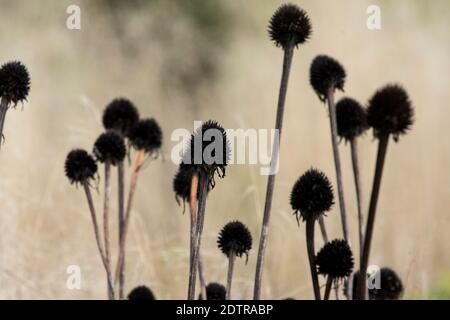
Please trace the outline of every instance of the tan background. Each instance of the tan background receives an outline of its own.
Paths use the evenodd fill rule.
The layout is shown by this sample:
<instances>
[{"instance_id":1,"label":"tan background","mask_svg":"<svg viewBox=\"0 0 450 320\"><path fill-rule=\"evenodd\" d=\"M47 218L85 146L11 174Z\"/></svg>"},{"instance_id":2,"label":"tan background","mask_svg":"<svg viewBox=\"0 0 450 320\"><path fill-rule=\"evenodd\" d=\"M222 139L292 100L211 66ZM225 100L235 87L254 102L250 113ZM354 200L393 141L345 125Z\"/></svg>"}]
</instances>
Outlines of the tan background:
<instances>
[{"instance_id":1,"label":"tan background","mask_svg":"<svg viewBox=\"0 0 450 320\"><path fill-rule=\"evenodd\" d=\"M64 158L71 148L82 147L91 150L94 139L102 131L99 121L102 108L115 96L127 96L138 105L142 115L155 117L163 127L165 160L150 163L141 176L132 218L128 257L127 291L141 282L151 286L159 298L185 298L187 285L188 218L174 200L171 184L176 167L170 160L170 133L177 128L192 129L193 120L217 119L227 128L269 128L273 127L280 74L282 52L269 41L266 30L269 18L280 2L274 1L131 1L123 8L118 1L79 1L82 12L82 30L72 32L65 27L66 8L72 1L10 1L0 0L0 63L19 58L28 66L33 81L28 103L8 112L5 130L6 139L0 154L0 299L55 299L106 298L105 283L83 192L68 183L63 171ZM366 7L374 1L305 1L296 1L310 14L314 31L311 41L295 52L287 101L280 171L277 180L265 270L263 297L268 298L312 298L303 227L298 228L289 205L289 194L294 181L311 166L319 167L335 181L326 109L318 100L308 83L309 64L316 54L326 53L340 60L347 70L346 93L365 103L378 87L393 80L407 87L415 107L416 121L410 134L390 145L385 169L372 253L371 263L394 268L403 278L408 298L428 298L443 282L450 265L450 190L448 179L450 172L449 80L448 1L377 1L382 10L382 31L371 31L366 28ZM231 166L208 199L206 224L203 245L207 280L225 282L227 261L216 246L217 232L230 219L239 219L249 225L257 249L266 178L259 175L259 166ZM369 132L360 144L365 209L370 190L376 145ZM256 252L254 248L247 266L238 261L233 296L237 298L251 298ZM347 202L351 216L352 243L357 244L354 192L348 146L340 146L343 163ZM66 267L71 264L80 265L82 272L82 290L66 289ZM337 205L326 220L332 237L341 237L339 214ZM101 208L101 195L96 195L97 207Z\"/></svg>"}]
</instances>

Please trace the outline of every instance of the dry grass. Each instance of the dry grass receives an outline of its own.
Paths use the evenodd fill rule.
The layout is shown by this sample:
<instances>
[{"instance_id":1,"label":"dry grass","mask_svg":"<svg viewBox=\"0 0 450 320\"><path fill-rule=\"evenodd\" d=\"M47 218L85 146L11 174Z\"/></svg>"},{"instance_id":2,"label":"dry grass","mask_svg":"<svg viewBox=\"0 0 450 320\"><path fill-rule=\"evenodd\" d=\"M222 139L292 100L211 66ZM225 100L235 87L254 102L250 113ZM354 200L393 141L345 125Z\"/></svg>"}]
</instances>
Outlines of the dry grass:
<instances>
[{"instance_id":1,"label":"dry grass","mask_svg":"<svg viewBox=\"0 0 450 320\"><path fill-rule=\"evenodd\" d=\"M19 58L29 67L33 82L29 101L23 111L9 111L5 128L6 142L0 153L0 299L53 298L57 299L106 298L106 285L83 193L69 184L63 173L63 162L68 151L74 147L90 148L100 131L99 116L104 105L115 96L124 95L135 101L144 116L153 116L163 125L165 161L151 162L141 175L131 222L128 257L127 289L142 283L150 285L159 298L184 298L187 290L189 219L175 203L170 183L177 166L170 162L171 130L182 127L192 129L192 120L214 118L230 128L271 128L273 124L282 53L269 42L265 31L267 20L279 2L249 1L229 4L235 26L228 48L217 52L222 68L215 83L201 88L195 107L184 92L161 86L161 66L171 52L149 29L170 17L177 46L170 50L183 51L185 59L177 65L188 68L197 40L189 22L160 2L158 10L131 12L124 26L126 35L133 35L133 50L123 46L109 15L82 0L82 30L78 32L65 29L65 8L71 1L41 1L34 3L24 0L0 4L0 62ZM311 166L316 166L334 178L331 144L325 106L319 103L308 83L309 64L317 53L327 53L341 61L349 72L345 92L365 103L378 86L390 81L399 81L405 85L415 105L416 119L413 131L389 148L370 263L394 267L405 281L407 297L426 297L432 285L450 264L450 241L449 226L450 188L447 180L450 175L449 76L448 44L446 26L450 5L445 1L433 1L433 7L423 1L382 1L383 27L382 31L369 31L365 26L367 1L339 1L339 5L326 1L298 1L310 14L314 29L313 40L295 53L286 109L286 121L281 153L281 168L277 180L264 278L263 297L312 298L303 226L299 230L289 207L288 196L295 179ZM218 230L229 220L237 218L249 225L256 241L258 240L266 178L258 175L259 166L232 166L209 197L203 244L207 280L225 282L227 262L215 245ZM360 145L364 203L367 208L375 156L371 134L367 134ZM347 201L351 218L352 242L357 245L356 207L348 146L341 144ZM247 266L237 263L234 291L236 298L251 298L256 254L254 249ZM66 267L73 263L82 267L82 290L66 290ZM332 237L341 237L338 210L336 206L326 221ZM96 195L99 210L101 195Z\"/></svg>"}]
</instances>

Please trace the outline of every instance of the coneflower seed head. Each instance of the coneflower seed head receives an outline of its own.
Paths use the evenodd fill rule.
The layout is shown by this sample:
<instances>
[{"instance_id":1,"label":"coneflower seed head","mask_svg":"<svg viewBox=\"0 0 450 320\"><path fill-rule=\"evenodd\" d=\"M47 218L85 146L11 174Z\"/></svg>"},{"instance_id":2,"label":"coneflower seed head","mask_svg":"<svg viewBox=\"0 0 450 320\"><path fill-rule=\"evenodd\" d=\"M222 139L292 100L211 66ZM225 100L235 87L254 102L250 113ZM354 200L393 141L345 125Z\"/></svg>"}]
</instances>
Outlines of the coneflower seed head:
<instances>
[{"instance_id":1,"label":"coneflower seed head","mask_svg":"<svg viewBox=\"0 0 450 320\"><path fill-rule=\"evenodd\" d=\"M334 279L342 278L346 277L350 275L353 269L354 265L354 261L352 252L348 244L345 240L337 240L337 239L327 243L318 253L316 258L316 262L318 269L318 273L332 277Z\"/></svg>"},{"instance_id":2,"label":"coneflower seed head","mask_svg":"<svg viewBox=\"0 0 450 320\"><path fill-rule=\"evenodd\" d=\"M337 125L338 135L345 140L349 141L359 136L365 132L368 128L367 119L367 114L365 109L355 100L351 98L341 98L336 105L336 109Z\"/></svg>"},{"instance_id":3,"label":"coneflower seed head","mask_svg":"<svg viewBox=\"0 0 450 320\"><path fill-rule=\"evenodd\" d=\"M226 224L220 232L217 242L219 248L228 258L232 251L239 257L240 257L244 254L248 256L248 254L252 247L252 238L251 234L249 230L244 224L239 221L233 221Z\"/></svg>"},{"instance_id":4,"label":"coneflower seed head","mask_svg":"<svg viewBox=\"0 0 450 320\"><path fill-rule=\"evenodd\" d=\"M325 55L318 55L313 61L310 68L310 83L313 88L321 101L325 101L327 98L328 90L333 89L333 90L338 89L343 91L345 82L346 74L345 70L341 64L335 59Z\"/></svg>"},{"instance_id":5,"label":"coneflower seed head","mask_svg":"<svg viewBox=\"0 0 450 320\"><path fill-rule=\"evenodd\" d=\"M114 130L109 130L101 134L97 139L94 145L93 153L97 160L101 162L109 161L113 166L123 161L126 155L126 148L124 140L122 136Z\"/></svg>"},{"instance_id":6,"label":"coneflower seed head","mask_svg":"<svg viewBox=\"0 0 450 320\"><path fill-rule=\"evenodd\" d=\"M30 77L27 69L25 65L18 61L14 61L4 64L0 69L0 96L10 102L14 103L14 105L25 100L29 94L30 86Z\"/></svg>"},{"instance_id":7,"label":"coneflower seed head","mask_svg":"<svg viewBox=\"0 0 450 320\"><path fill-rule=\"evenodd\" d=\"M65 171L66 175L71 183L82 183L89 180L94 178L97 171L97 165L94 160L92 156L88 154L85 150L80 149L76 149L69 152L66 159L65 164Z\"/></svg>"},{"instance_id":8,"label":"coneflower seed head","mask_svg":"<svg viewBox=\"0 0 450 320\"><path fill-rule=\"evenodd\" d=\"M147 287L142 285L135 288L128 294L128 300L147 301L152 300L156 300L156 299L154 295L150 288Z\"/></svg>"},{"instance_id":9,"label":"coneflower seed head","mask_svg":"<svg viewBox=\"0 0 450 320\"><path fill-rule=\"evenodd\" d=\"M117 130L121 134L124 136L127 136L131 128L135 126L139 120L139 113L137 109L133 103L129 100L125 98L116 98L107 105L104 111L102 121L105 129Z\"/></svg>"},{"instance_id":10,"label":"coneflower seed head","mask_svg":"<svg viewBox=\"0 0 450 320\"><path fill-rule=\"evenodd\" d=\"M162 132L160 127L158 123L153 118L149 119L140 120L131 130L128 136L131 144L135 149L139 150L143 150L147 153L152 154L157 151L158 151L162 144Z\"/></svg>"}]
</instances>

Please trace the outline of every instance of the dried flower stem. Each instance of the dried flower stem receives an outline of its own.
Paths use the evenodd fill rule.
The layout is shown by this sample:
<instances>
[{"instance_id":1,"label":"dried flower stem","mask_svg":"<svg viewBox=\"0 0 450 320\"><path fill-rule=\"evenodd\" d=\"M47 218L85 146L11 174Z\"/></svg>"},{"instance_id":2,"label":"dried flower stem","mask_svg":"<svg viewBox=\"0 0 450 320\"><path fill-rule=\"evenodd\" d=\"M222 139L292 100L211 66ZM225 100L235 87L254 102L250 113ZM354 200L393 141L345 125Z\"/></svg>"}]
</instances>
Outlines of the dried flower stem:
<instances>
[{"instance_id":1,"label":"dried flower stem","mask_svg":"<svg viewBox=\"0 0 450 320\"><path fill-rule=\"evenodd\" d=\"M124 293L125 275L125 267L126 245L126 239L130 216L133 203L134 196L137 184L138 177L145 158L145 154L144 150L138 150L133 166L133 170L130 183L129 195L123 222L122 237L119 246L119 255L116 270L116 277L118 271L119 285L119 296L123 297Z\"/></svg>"},{"instance_id":2,"label":"dried flower stem","mask_svg":"<svg viewBox=\"0 0 450 320\"><path fill-rule=\"evenodd\" d=\"M324 300L329 300L331 290L333 281L333 279L332 277L328 275L327 278L326 285L325 289Z\"/></svg>"},{"instance_id":3,"label":"dried flower stem","mask_svg":"<svg viewBox=\"0 0 450 320\"><path fill-rule=\"evenodd\" d=\"M1 147L1 146L3 138L3 131L6 115L9 106L9 102L6 98L2 97L1 96L0 109L0 149Z\"/></svg>"},{"instance_id":4,"label":"dried flower stem","mask_svg":"<svg viewBox=\"0 0 450 320\"><path fill-rule=\"evenodd\" d=\"M314 292L315 300L321 300L320 294L320 290L317 272L315 260L315 254L314 235L315 219L311 218L306 220L306 233L307 249L309 262Z\"/></svg>"},{"instance_id":5,"label":"dried flower stem","mask_svg":"<svg viewBox=\"0 0 450 320\"><path fill-rule=\"evenodd\" d=\"M200 288L202 299L206 300L207 299L206 292L206 281L204 277L203 264L203 262L201 252L199 252L198 266L199 280Z\"/></svg>"},{"instance_id":6,"label":"dried flower stem","mask_svg":"<svg viewBox=\"0 0 450 320\"><path fill-rule=\"evenodd\" d=\"M332 87L328 90L327 99L330 119L331 133L332 144L334 159L338 190L339 203L340 209L343 232L344 239L349 243L348 234L348 228L345 201L342 175L340 159L338 146L337 139L337 129L336 110L334 100L334 87Z\"/></svg>"},{"instance_id":7,"label":"dried flower stem","mask_svg":"<svg viewBox=\"0 0 450 320\"><path fill-rule=\"evenodd\" d=\"M379 141L376 165L369 208L367 220L366 230L364 238L364 242L362 258L360 264L360 278L358 282L358 292L357 296L359 300L364 300L366 296L366 292L367 278L366 278L372 238L377 205L383 170L389 139L389 134L384 134L379 137Z\"/></svg>"},{"instance_id":8,"label":"dried flower stem","mask_svg":"<svg viewBox=\"0 0 450 320\"><path fill-rule=\"evenodd\" d=\"M323 240L325 244L328 242L328 238L325 223L323 218L322 216L317 220L319 220L319 224Z\"/></svg>"},{"instance_id":9,"label":"dried flower stem","mask_svg":"<svg viewBox=\"0 0 450 320\"><path fill-rule=\"evenodd\" d=\"M353 138L350 142L352 162L354 177L357 201L358 219L359 238L360 254L360 259L362 256L364 236L364 219L362 211L362 198L361 187L359 167L358 158L358 149L357 138Z\"/></svg>"},{"instance_id":10,"label":"dried flower stem","mask_svg":"<svg viewBox=\"0 0 450 320\"><path fill-rule=\"evenodd\" d=\"M97 221L94 204L90 190L89 182L85 181L84 180L83 185L87 199L91 215L94 231L96 242L101 258L103 264L107 275L108 293L108 297L110 300L114 300L114 289L112 275L108 267L107 268L106 256L101 242L101 238Z\"/></svg>"},{"instance_id":11,"label":"dried flower stem","mask_svg":"<svg viewBox=\"0 0 450 320\"><path fill-rule=\"evenodd\" d=\"M196 232L194 241L193 260L193 266L198 266L199 262L200 251L201 245L201 238L203 230L205 215L206 201L207 193L207 189L209 181L207 173L199 173L199 189L200 187L199 198L198 211L196 227ZM195 288L197 268L193 267L190 276L190 285L188 297L189 300L195 300Z\"/></svg>"},{"instance_id":12,"label":"dried flower stem","mask_svg":"<svg viewBox=\"0 0 450 320\"><path fill-rule=\"evenodd\" d=\"M254 300L259 300L261 296L262 275L268 236L272 202L275 180L276 174L272 172L269 176L267 185L265 203L258 253L255 276L254 293ZM278 166L279 150L280 145L286 96L291 65L292 63L294 47L294 39L291 39L290 44L286 46L284 52L283 65L277 109L275 128L278 132L279 141L274 143L271 158L271 168L276 170Z\"/></svg>"},{"instance_id":13,"label":"dried flower stem","mask_svg":"<svg viewBox=\"0 0 450 320\"><path fill-rule=\"evenodd\" d=\"M189 271L188 294L188 298L192 296L192 291L195 286L195 280L194 283L192 277L193 273L193 269L198 267L194 265L194 250L196 230L197 216L196 217L197 205L198 179L198 176L195 172L192 177L191 181L190 198L189 204L190 210L190 248Z\"/></svg>"},{"instance_id":14,"label":"dried flower stem","mask_svg":"<svg viewBox=\"0 0 450 320\"><path fill-rule=\"evenodd\" d=\"M111 163L107 160L104 165L105 165L105 188L104 201L103 222L103 226L105 253L106 267L109 274L111 273L110 252L109 229L109 208L111 189L110 177L111 167ZM114 297L114 291L108 294ZM108 287L109 290L112 289Z\"/></svg>"},{"instance_id":15,"label":"dried flower stem","mask_svg":"<svg viewBox=\"0 0 450 320\"><path fill-rule=\"evenodd\" d=\"M226 296L226 300L230 300L231 294L232 280L234 268L235 261L236 259L236 255L233 249L231 251L229 254L229 260L227 278Z\"/></svg>"},{"instance_id":16,"label":"dried flower stem","mask_svg":"<svg viewBox=\"0 0 450 320\"><path fill-rule=\"evenodd\" d=\"M119 257L121 254L121 250L120 245L123 240L124 218L125 204L124 206L125 184L124 182L125 178L125 168L124 163L122 160L118 165L118 228L119 250ZM124 299L124 290L119 288L119 299ZM115 283L116 285L119 279L118 274L119 268L116 269Z\"/></svg>"}]
</instances>

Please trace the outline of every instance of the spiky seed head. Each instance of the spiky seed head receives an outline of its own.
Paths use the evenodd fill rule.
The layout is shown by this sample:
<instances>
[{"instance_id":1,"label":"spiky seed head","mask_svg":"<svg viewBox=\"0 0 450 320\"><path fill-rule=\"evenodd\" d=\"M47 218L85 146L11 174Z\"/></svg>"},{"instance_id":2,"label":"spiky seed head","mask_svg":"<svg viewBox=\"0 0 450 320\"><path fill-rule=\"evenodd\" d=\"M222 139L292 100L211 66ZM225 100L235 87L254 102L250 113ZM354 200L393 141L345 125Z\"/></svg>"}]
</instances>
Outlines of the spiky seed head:
<instances>
[{"instance_id":1,"label":"spiky seed head","mask_svg":"<svg viewBox=\"0 0 450 320\"><path fill-rule=\"evenodd\" d=\"M298 221L300 217L304 220L311 219L315 219L326 212L329 211L334 203L333 189L331 183L324 173L316 169L311 168L302 175L295 183L291 192L290 199L290 203Z\"/></svg>"},{"instance_id":2,"label":"spiky seed head","mask_svg":"<svg viewBox=\"0 0 450 320\"><path fill-rule=\"evenodd\" d=\"M326 101L329 89L337 90L336 89L343 91L345 82L346 74L345 70L339 62L333 58L325 55L317 55L313 61L310 67L310 83L313 88L321 101Z\"/></svg>"},{"instance_id":3,"label":"spiky seed head","mask_svg":"<svg viewBox=\"0 0 450 320\"><path fill-rule=\"evenodd\" d=\"M133 103L129 100L125 98L116 98L107 105L104 111L102 121L105 129L110 130L116 130L124 136L127 136L130 130L136 125L139 120L139 113L137 109Z\"/></svg>"},{"instance_id":4,"label":"spiky seed head","mask_svg":"<svg viewBox=\"0 0 450 320\"><path fill-rule=\"evenodd\" d=\"M128 300L147 301L152 300L156 300L156 299L151 289L146 286L142 285L135 288L127 295Z\"/></svg>"},{"instance_id":5,"label":"spiky seed head","mask_svg":"<svg viewBox=\"0 0 450 320\"><path fill-rule=\"evenodd\" d=\"M193 167L184 167L180 166L180 167L173 179L173 188L177 202L180 204L180 201L189 202L190 199L192 180L193 177L196 172ZM197 199L199 196L200 188L198 188L197 193ZM208 185L207 191L210 192L210 188Z\"/></svg>"},{"instance_id":6,"label":"spiky seed head","mask_svg":"<svg viewBox=\"0 0 450 320\"><path fill-rule=\"evenodd\" d=\"M403 295L404 289L402 282L400 278L395 271L387 267L379 269L379 275L380 283L380 288L369 288L369 300L397 300L401 299ZM353 288L352 292L354 298L358 291L360 273L359 270L354 273L353 278ZM378 275L371 275L375 277Z\"/></svg>"},{"instance_id":7,"label":"spiky seed head","mask_svg":"<svg viewBox=\"0 0 450 320\"><path fill-rule=\"evenodd\" d=\"M318 269L318 273L324 275L332 277L333 279L337 279L346 277L350 275L353 269L354 265L354 261L352 252L347 242L348 241L335 239L336 240L326 243L322 249L318 253L316 258L316 262Z\"/></svg>"},{"instance_id":8,"label":"spiky seed head","mask_svg":"<svg viewBox=\"0 0 450 320\"><path fill-rule=\"evenodd\" d=\"M144 150L146 153L153 154L159 150L162 144L162 133L161 129L159 125L154 118L149 119L145 119L141 120L130 130L129 137L130 142L133 147L138 150Z\"/></svg>"},{"instance_id":9,"label":"spiky seed head","mask_svg":"<svg viewBox=\"0 0 450 320\"><path fill-rule=\"evenodd\" d=\"M76 183L82 183L91 179L94 179L97 171L97 165L95 161L91 155L89 155L87 151L80 149L74 149L68 153L65 163L65 173L71 184Z\"/></svg>"},{"instance_id":10,"label":"spiky seed head","mask_svg":"<svg viewBox=\"0 0 450 320\"><path fill-rule=\"evenodd\" d=\"M244 224L239 221L233 221L226 224L220 232L217 242L219 248L228 258L233 251L239 258L244 254L247 256L252 247L252 238L251 234L249 230Z\"/></svg>"},{"instance_id":11,"label":"spiky seed head","mask_svg":"<svg viewBox=\"0 0 450 320\"><path fill-rule=\"evenodd\" d=\"M112 130L108 130L100 135L97 139L94 145L93 153L97 160L103 163L108 160L113 166L123 161L126 155L126 148L124 140L122 136L117 132Z\"/></svg>"},{"instance_id":12,"label":"spiky seed head","mask_svg":"<svg viewBox=\"0 0 450 320\"><path fill-rule=\"evenodd\" d=\"M279 47L285 49L290 45L298 46L306 41L310 38L312 31L312 27L307 13L296 5L292 4L282 4L271 17L268 30L271 40Z\"/></svg>"},{"instance_id":13,"label":"spiky seed head","mask_svg":"<svg viewBox=\"0 0 450 320\"><path fill-rule=\"evenodd\" d=\"M206 287L206 300L225 300L226 296L226 288L221 284L220 283L212 282L213 283L209 283ZM200 293L199 298L200 301L202 299L202 295Z\"/></svg>"},{"instance_id":14,"label":"spiky seed head","mask_svg":"<svg viewBox=\"0 0 450 320\"><path fill-rule=\"evenodd\" d=\"M201 172L207 175L209 179L211 187L213 188L215 183L214 179L215 173L218 173L219 177L223 178L225 175L226 166L230 160L231 155L229 142L225 130L217 121L210 120L203 123L192 135L187 149L183 156L181 166L179 167L187 167L192 168L198 172Z\"/></svg>"},{"instance_id":15,"label":"spiky seed head","mask_svg":"<svg viewBox=\"0 0 450 320\"><path fill-rule=\"evenodd\" d=\"M336 105L337 128L338 130L338 135L345 140L350 141L364 133L368 129L367 118L367 114L365 109L355 100L351 98L345 98L340 99Z\"/></svg>"},{"instance_id":16,"label":"spiky seed head","mask_svg":"<svg viewBox=\"0 0 450 320\"><path fill-rule=\"evenodd\" d=\"M411 103L410 99L405 89L401 86L397 84L390 84L376 91L376 92L370 100L367 112L368 123L373 129L375 137L385 134L392 134L396 142L399 136L406 133L411 127L413 123L414 112Z\"/></svg>"},{"instance_id":17,"label":"spiky seed head","mask_svg":"<svg viewBox=\"0 0 450 320\"><path fill-rule=\"evenodd\" d=\"M0 96L15 105L19 102L26 100L30 90L30 78L29 73L25 65L21 62L17 61L13 61L2 65L0 69Z\"/></svg>"}]
</instances>

